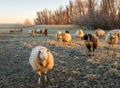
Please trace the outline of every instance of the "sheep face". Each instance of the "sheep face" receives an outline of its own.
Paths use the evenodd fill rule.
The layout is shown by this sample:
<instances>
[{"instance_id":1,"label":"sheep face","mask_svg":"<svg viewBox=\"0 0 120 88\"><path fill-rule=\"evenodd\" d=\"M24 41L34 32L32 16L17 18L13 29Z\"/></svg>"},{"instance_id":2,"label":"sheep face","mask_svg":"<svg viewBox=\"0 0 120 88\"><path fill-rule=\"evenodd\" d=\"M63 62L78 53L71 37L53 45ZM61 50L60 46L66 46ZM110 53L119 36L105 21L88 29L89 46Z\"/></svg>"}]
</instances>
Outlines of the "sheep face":
<instances>
[{"instance_id":1,"label":"sheep face","mask_svg":"<svg viewBox=\"0 0 120 88\"><path fill-rule=\"evenodd\" d=\"M88 40L88 35L86 33L83 37L84 40Z\"/></svg>"},{"instance_id":2,"label":"sheep face","mask_svg":"<svg viewBox=\"0 0 120 88\"><path fill-rule=\"evenodd\" d=\"M41 50L38 52L38 56L40 60L44 60L48 58L48 54L49 50Z\"/></svg>"},{"instance_id":3,"label":"sheep face","mask_svg":"<svg viewBox=\"0 0 120 88\"><path fill-rule=\"evenodd\" d=\"M111 43L115 43L115 41L117 34L115 32L114 34L110 33L110 37Z\"/></svg>"}]
</instances>

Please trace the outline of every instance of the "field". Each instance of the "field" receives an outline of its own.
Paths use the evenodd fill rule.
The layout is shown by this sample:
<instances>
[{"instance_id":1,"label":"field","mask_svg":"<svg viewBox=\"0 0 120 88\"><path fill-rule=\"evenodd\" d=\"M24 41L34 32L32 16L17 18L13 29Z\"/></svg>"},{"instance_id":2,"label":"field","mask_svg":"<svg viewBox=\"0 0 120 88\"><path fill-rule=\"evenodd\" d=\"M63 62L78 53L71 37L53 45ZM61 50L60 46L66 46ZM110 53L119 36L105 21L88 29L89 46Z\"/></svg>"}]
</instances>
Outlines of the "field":
<instances>
[{"instance_id":1,"label":"field","mask_svg":"<svg viewBox=\"0 0 120 88\"><path fill-rule=\"evenodd\" d=\"M76 38L75 36L75 32L80 29L78 28L80 27L72 26L37 26L35 27L34 27L23 29L23 31L19 33L11 33L10 34L9 29L0 29L0 88L120 88L120 40L118 44L117 44L112 48L108 48L108 44L105 43L104 38L100 38L99 43L99 47L96 49L95 56L91 56L86 52L88 51L85 46L84 41ZM48 81L46 84L42 83L41 86L37 85L38 75L36 74L28 63L32 48L39 45L42 45L47 47L52 53L54 57L55 62L55 66L52 70L48 72ZM69 31L72 35L72 42L67 44L66 46L66 44L62 42L58 42L55 36L55 35L58 30L69 30ZM44 27L48 28L49 35L47 36L38 36L40 35L32 36L28 35L28 31L34 28L40 28L38 27L44 28ZM95 31L93 30L87 29L83 31L86 33L95 33Z\"/></svg>"}]
</instances>

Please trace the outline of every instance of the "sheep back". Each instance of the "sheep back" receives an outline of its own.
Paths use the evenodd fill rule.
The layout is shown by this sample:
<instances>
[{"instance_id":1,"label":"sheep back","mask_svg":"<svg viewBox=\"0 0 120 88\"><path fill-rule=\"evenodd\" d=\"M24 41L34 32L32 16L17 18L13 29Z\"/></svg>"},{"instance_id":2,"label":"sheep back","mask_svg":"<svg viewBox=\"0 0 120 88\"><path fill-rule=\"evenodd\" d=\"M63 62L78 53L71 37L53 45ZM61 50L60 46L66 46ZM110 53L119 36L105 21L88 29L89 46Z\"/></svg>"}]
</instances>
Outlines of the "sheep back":
<instances>
[{"instance_id":1,"label":"sheep back","mask_svg":"<svg viewBox=\"0 0 120 88\"><path fill-rule=\"evenodd\" d=\"M96 36L99 37L105 36L105 31L101 29L97 29L96 32Z\"/></svg>"},{"instance_id":2,"label":"sheep back","mask_svg":"<svg viewBox=\"0 0 120 88\"><path fill-rule=\"evenodd\" d=\"M71 42L71 35L68 33L63 32L62 34L63 40L63 42Z\"/></svg>"}]
</instances>

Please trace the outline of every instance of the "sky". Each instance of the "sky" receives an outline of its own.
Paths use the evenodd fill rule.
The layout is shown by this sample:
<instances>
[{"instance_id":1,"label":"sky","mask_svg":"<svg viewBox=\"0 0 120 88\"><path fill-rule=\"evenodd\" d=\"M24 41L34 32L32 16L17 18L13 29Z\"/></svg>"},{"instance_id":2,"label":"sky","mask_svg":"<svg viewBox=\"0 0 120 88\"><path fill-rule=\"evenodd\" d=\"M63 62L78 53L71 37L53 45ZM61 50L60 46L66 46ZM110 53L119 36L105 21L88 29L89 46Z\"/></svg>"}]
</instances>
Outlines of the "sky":
<instances>
[{"instance_id":1,"label":"sky","mask_svg":"<svg viewBox=\"0 0 120 88\"><path fill-rule=\"evenodd\" d=\"M26 20L24 19L30 19L31 22L33 22L33 19L36 18L36 12L41 11L46 8L50 10L55 10L59 8L60 6L64 6L63 7L69 4L69 0L0 0L0 23L22 23Z\"/></svg>"}]
</instances>

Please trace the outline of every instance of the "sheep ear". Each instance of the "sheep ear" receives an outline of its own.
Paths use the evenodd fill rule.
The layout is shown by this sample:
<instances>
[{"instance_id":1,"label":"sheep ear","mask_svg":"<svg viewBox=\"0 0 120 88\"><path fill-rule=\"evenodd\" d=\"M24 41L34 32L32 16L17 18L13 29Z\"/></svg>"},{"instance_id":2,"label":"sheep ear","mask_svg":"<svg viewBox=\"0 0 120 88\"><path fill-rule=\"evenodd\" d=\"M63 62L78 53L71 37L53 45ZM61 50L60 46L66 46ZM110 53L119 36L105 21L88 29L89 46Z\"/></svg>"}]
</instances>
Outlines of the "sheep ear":
<instances>
[{"instance_id":1,"label":"sheep ear","mask_svg":"<svg viewBox=\"0 0 120 88\"><path fill-rule=\"evenodd\" d=\"M48 48L47 52L51 51L49 50Z\"/></svg>"}]
</instances>

